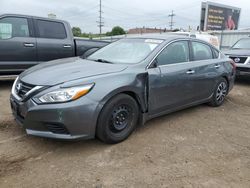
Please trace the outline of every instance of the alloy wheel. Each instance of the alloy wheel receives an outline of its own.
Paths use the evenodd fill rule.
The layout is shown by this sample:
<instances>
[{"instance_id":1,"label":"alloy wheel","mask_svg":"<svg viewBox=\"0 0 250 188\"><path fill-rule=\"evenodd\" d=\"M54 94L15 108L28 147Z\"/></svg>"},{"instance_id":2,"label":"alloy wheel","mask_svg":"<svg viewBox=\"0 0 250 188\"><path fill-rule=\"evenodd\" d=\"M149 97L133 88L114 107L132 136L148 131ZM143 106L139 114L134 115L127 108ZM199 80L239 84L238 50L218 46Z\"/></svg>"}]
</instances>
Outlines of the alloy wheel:
<instances>
[{"instance_id":1,"label":"alloy wheel","mask_svg":"<svg viewBox=\"0 0 250 188\"><path fill-rule=\"evenodd\" d=\"M218 87L216 93L216 99L220 104L223 100L224 102L225 97L227 93L227 84L225 82L221 82Z\"/></svg>"}]
</instances>

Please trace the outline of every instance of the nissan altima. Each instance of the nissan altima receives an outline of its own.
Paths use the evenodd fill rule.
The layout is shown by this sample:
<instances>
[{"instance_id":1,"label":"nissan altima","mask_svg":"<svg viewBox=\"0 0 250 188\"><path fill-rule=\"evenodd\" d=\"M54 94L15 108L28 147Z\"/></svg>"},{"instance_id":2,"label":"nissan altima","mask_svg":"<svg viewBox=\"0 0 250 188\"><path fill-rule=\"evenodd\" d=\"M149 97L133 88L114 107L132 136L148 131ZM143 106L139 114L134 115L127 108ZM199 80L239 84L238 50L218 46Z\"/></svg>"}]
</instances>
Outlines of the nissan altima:
<instances>
[{"instance_id":1,"label":"nissan altima","mask_svg":"<svg viewBox=\"0 0 250 188\"><path fill-rule=\"evenodd\" d=\"M179 36L161 35L156 36L144 35L140 37L126 38L110 44L95 52L84 59L80 57L61 59L40 64L25 71L14 82L10 98L11 108L17 123L22 125L29 135L61 139L88 139L96 137L107 143L117 143L126 139L138 125L142 124L151 119L175 111L204 103L216 107L222 105L226 96L234 85L235 73L235 65L233 61L223 55L219 50L207 43L197 39Z\"/></svg>"}]
</instances>

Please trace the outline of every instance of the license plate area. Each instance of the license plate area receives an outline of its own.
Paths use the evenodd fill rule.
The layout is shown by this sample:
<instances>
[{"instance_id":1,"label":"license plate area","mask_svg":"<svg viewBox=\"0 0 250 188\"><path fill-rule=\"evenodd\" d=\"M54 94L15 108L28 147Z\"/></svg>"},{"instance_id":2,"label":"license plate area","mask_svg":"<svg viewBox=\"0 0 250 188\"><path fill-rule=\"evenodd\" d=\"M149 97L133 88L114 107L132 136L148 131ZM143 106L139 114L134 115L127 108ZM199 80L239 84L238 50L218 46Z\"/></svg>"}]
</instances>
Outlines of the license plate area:
<instances>
[{"instance_id":1,"label":"license plate area","mask_svg":"<svg viewBox=\"0 0 250 188\"><path fill-rule=\"evenodd\" d=\"M18 111L18 104L13 100L11 100L11 107L13 114L17 115Z\"/></svg>"},{"instance_id":2,"label":"license plate area","mask_svg":"<svg viewBox=\"0 0 250 188\"><path fill-rule=\"evenodd\" d=\"M12 99L11 102L11 108L13 113L15 117L21 119L19 118L24 119L24 117L21 112L21 108L20 110L21 107L20 106L16 101Z\"/></svg>"}]
</instances>

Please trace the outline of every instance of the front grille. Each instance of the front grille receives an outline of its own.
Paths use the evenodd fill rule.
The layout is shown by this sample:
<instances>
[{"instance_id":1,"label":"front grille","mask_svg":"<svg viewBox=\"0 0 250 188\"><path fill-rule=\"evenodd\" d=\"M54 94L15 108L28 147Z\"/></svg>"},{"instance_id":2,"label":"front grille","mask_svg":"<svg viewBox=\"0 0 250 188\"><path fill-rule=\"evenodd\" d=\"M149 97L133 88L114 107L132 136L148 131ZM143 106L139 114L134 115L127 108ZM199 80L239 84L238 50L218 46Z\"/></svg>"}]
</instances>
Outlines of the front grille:
<instances>
[{"instance_id":1,"label":"front grille","mask_svg":"<svg viewBox=\"0 0 250 188\"><path fill-rule=\"evenodd\" d=\"M244 64L246 62L247 58L248 57L240 57L234 56L230 56L230 57L235 63L239 63Z\"/></svg>"},{"instance_id":2,"label":"front grille","mask_svg":"<svg viewBox=\"0 0 250 188\"><path fill-rule=\"evenodd\" d=\"M24 96L36 86L29 84L19 81L18 81L15 86L15 91L18 96L23 99L26 97Z\"/></svg>"},{"instance_id":3,"label":"front grille","mask_svg":"<svg viewBox=\"0 0 250 188\"><path fill-rule=\"evenodd\" d=\"M56 134L69 134L69 132L63 124L57 123L48 123L50 124L46 124L48 130L53 133Z\"/></svg>"}]
</instances>

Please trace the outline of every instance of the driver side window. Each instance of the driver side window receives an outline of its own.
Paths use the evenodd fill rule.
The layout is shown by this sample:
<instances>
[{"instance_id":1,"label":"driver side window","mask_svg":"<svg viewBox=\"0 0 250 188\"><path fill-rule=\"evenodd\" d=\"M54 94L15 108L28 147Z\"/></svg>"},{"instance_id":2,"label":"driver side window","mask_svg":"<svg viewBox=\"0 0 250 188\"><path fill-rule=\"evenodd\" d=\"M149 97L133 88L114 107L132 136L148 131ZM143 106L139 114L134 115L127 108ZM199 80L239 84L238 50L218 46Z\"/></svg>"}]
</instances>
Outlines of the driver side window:
<instances>
[{"instance_id":1,"label":"driver side window","mask_svg":"<svg viewBox=\"0 0 250 188\"><path fill-rule=\"evenodd\" d=\"M188 41L179 41L175 42L166 47L159 55L156 59L157 63L158 66L172 64L180 63L184 62L188 62L189 60L189 52Z\"/></svg>"},{"instance_id":2,"label":"driver side window","mask_svg":"<svg viewBox=\"0 0 250 188\"><path fill-rule=\"evenodd\" d=\"M9 39L15 37L29 37L29 31L28 22L26 18L10 17L7 17L0 19L0 39Z\"/></svg>"}]
</instances>

